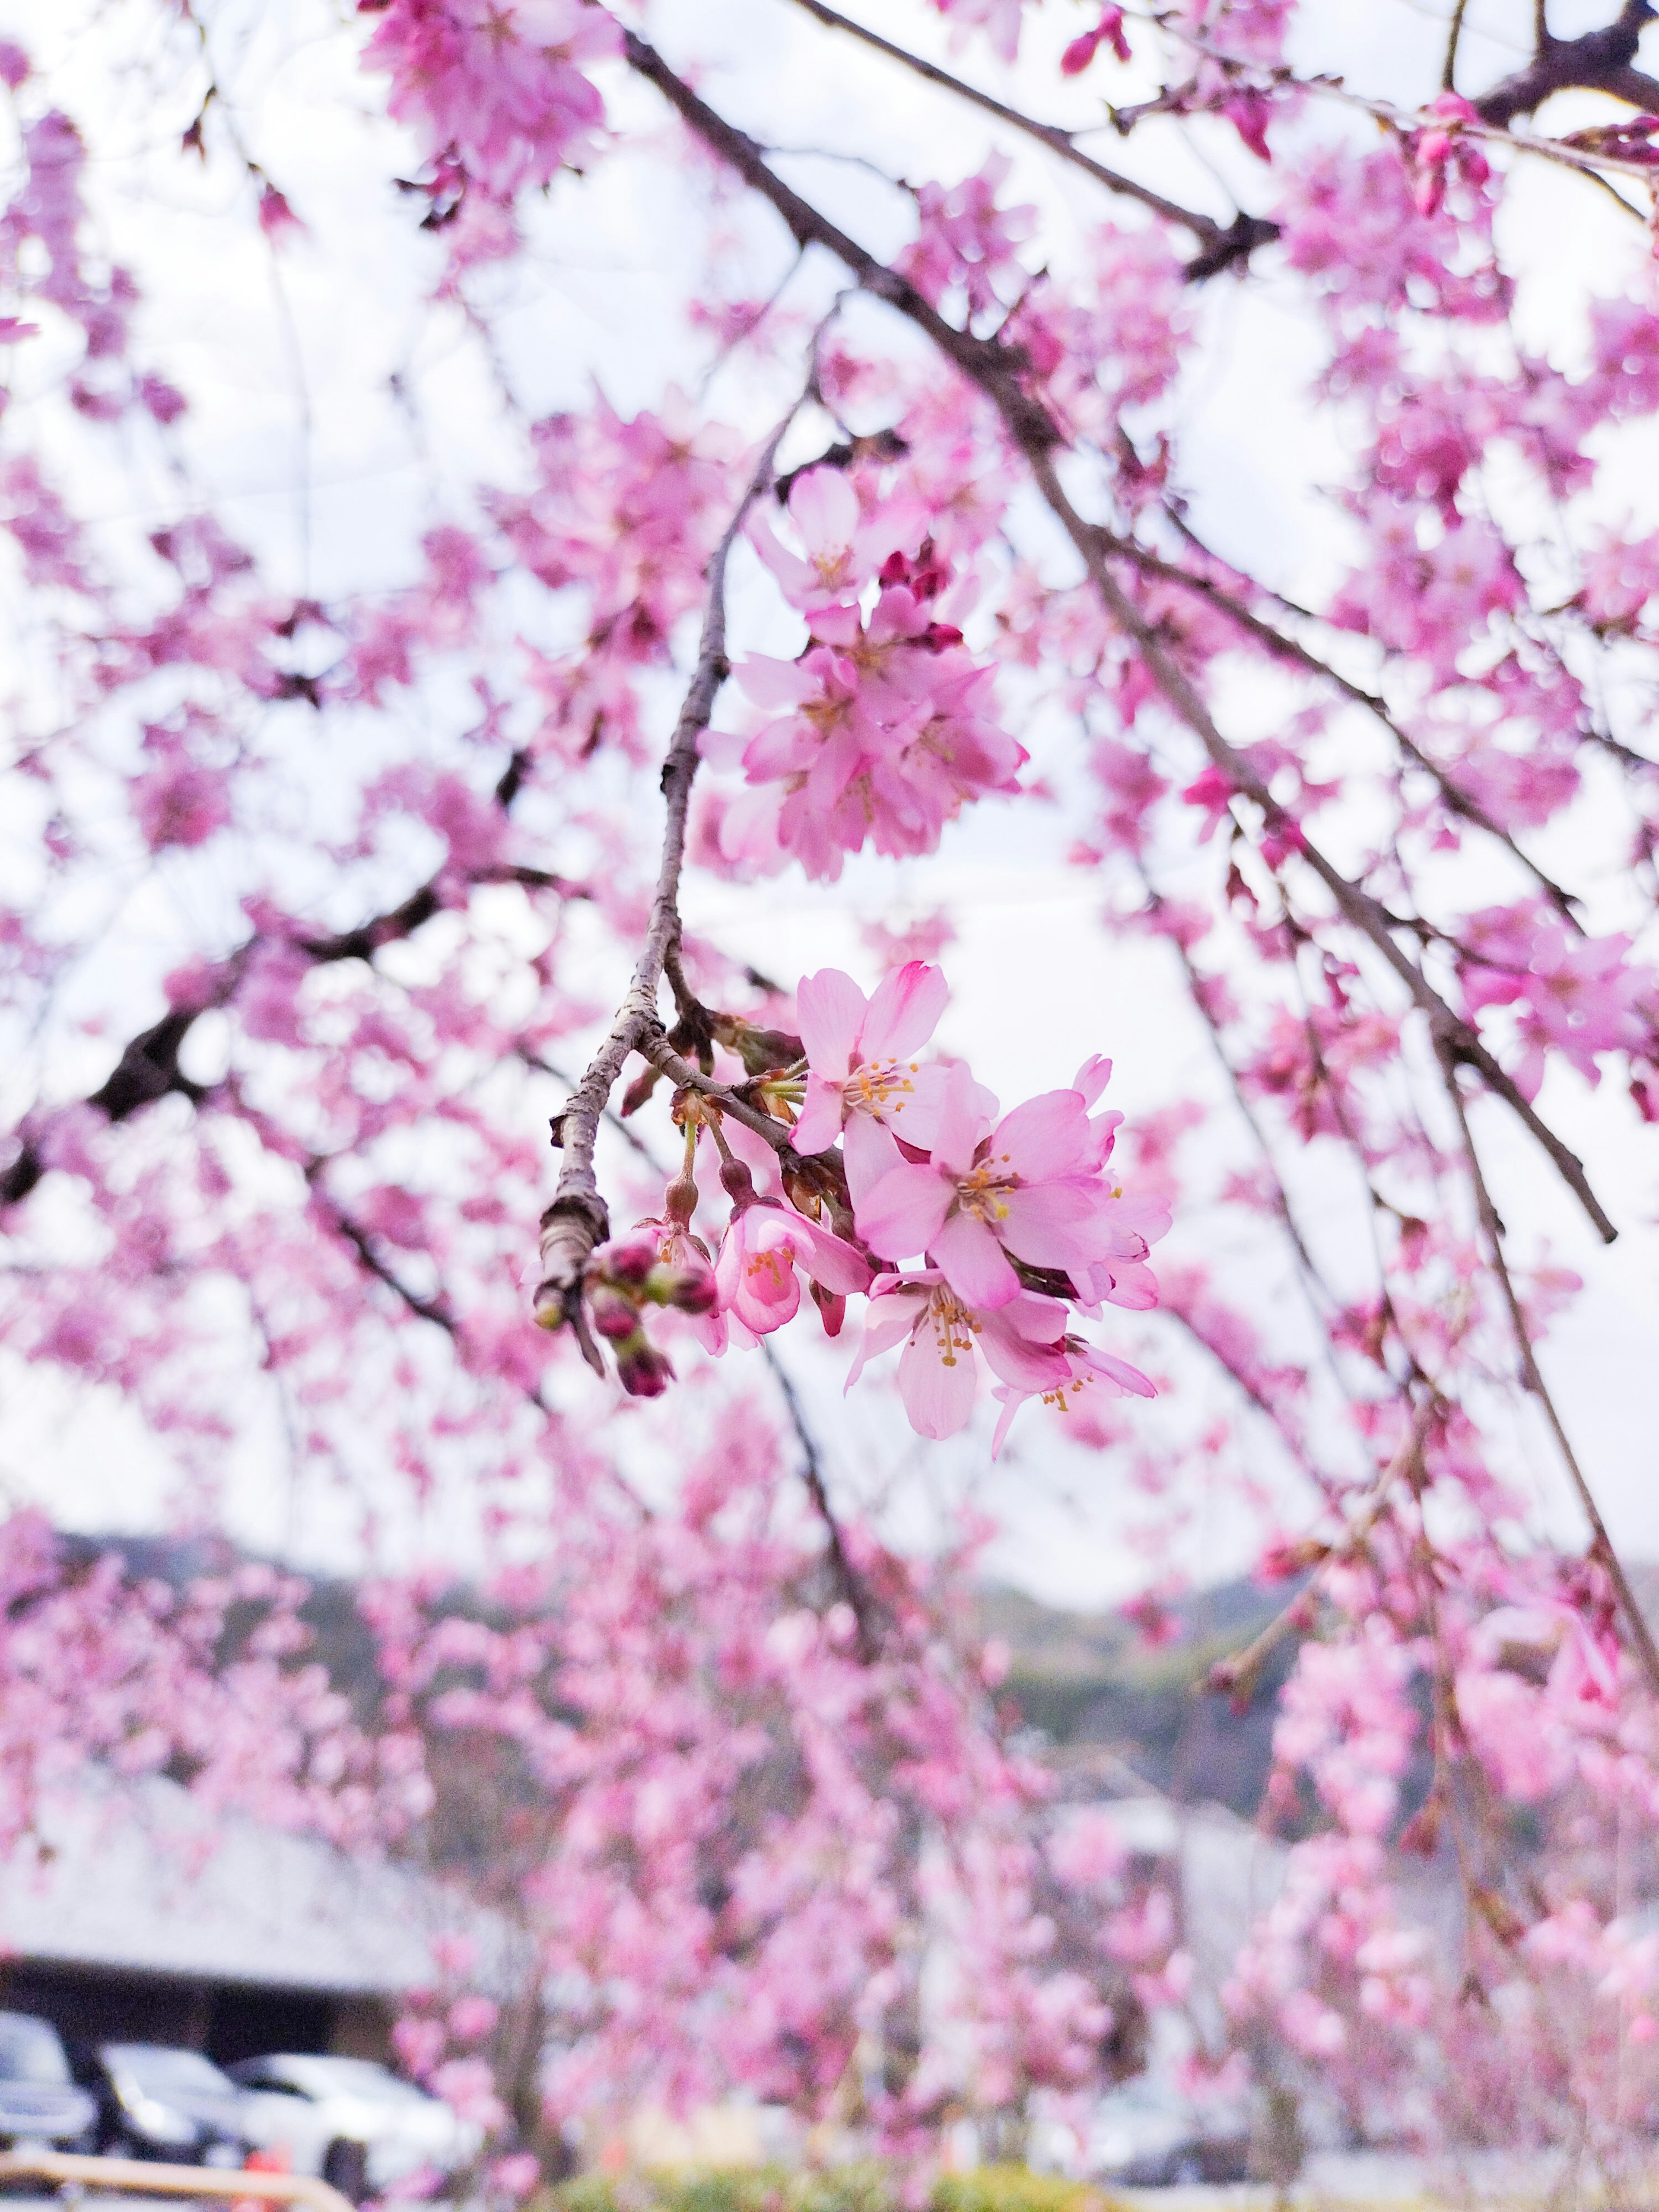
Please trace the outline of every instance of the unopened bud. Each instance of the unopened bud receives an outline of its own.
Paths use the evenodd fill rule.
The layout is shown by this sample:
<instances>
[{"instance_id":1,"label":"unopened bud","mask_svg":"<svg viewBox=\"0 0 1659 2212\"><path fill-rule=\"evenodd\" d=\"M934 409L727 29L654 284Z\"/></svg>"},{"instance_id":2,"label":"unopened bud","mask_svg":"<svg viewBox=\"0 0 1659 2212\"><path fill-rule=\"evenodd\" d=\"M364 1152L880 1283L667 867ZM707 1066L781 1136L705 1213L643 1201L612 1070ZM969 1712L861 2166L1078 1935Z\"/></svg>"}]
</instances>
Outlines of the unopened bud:
<instances>
[{"instance_id":1,"label":"unopened bud","mask_svg":"<svg viewBox=\"0 0 1659 2212\"><path fill-rule=\"evenodd\" d=\"M641 1288L659 1258L659 1239L652 1232L635 1230L625 1237L616 1238L599 1247L593 1254L588 1269L590 1279L621 1285L635 1291Z\"/></svg>"},{"instance_id":2,"label":"unopened bud","mask_svg":"<svg viewBox=\"0 0 1659 2212\"><path fill-rule=\"evenodd\" d=\"M714 1310L718 1302L718 1288L713 1267L696 1255L687 1254L677 1267L661 1271L665 1279L663 1289L658 1293L663 1302L684 1312L695 1315L707 1314Z\"/></svg>"},{"instance_id":3,"label":"unopened bud","mask_svg":"<svg viewBox=\"0 0 1659 2212\"><path fill-rule=\"evenodd\" d=\"M650 1398L661 1395L672 1377L672 1369L665 1356L651 1345L642 1328L636 1327L632 1335L616 1347L618 1377L624 1389L631 1395Z\"/></svg>"},{"instance_id":4,"label":"unopened bud","mask_svg":"<svg viewBox=\"0 0 1659 2212\"><path fill-rule=\"evenodd\" d=\"M639 1328L639 1316L636 1303L615 1285L601 1282L589 1290L588 1307L592 1325L597 1333L615 1341L629 1339Z\"/></svg>"},{"instance_id":5,"label":"unopened bud","mask_svg":"<svg viewBox=\"0 0 1659 2212\"><path fill-rule=\"evenodd\" d=\"M748 1166L739 1159L733 1158L723 1160L720 1170L720 1182L733 1203L734 1210L741 1211L755 1201L753 1179Z\"/></svg>"}]
</instances>

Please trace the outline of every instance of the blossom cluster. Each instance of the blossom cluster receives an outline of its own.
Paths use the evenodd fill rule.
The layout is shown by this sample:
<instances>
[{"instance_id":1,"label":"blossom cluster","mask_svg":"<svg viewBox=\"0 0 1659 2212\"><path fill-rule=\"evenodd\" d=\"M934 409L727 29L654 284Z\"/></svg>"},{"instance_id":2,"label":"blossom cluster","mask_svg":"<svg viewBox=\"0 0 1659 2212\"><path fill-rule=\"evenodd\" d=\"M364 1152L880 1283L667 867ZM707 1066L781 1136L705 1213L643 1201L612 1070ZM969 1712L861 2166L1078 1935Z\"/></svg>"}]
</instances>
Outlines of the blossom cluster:
<instances>
[{"instance_id":1,"label":"blossom cluster","mask_svg":"<svg viewBox=\"0 0 1659 2212\"><path fill-rule=\"evenodd\" d=\"M719 766L742 766L749 791L725 800L705 826L704 853L730 867L775 872L792 856L811 878L835 880L846 856L869 843L886 855L929 853L963 805L992 793L1012 793L1026 751L998 722L993 670L967 651L957 618L966 615L976 589L971 575L955 580L927 537L925 513L899 499L864 513L855 488L840 471L819 466L795 478L787 509L802 550L791 549L763 521L753 525L750 541L792 605L807 618L809 643L793 662L753 654L736 666L737 682L764 719L744 737L722 732L705 738L704 755Z\"/></svg>"},{"instance_id":2,"label":"blossom cluster","mask_svg":"<svg viewBox=\"0 0 1659 2212\"><path fill-rule=\"evenodd\" d=\"M669 1187L663 1215L595 1251L586 1278L589 1321L615 1345L620 1380L633 1395L656 1395L671 1371L642 1326L647 1304L679 1309L711 1352L757 1343L799 1312L805 1277L830 1335L839 1334L848 1297L868 1297L862 1340L848 1380L849 1389L870 1359L902 1345L897 1387L913 1428L935 1440L957 1433L972 1417L982 1364L1001 1405L995 1449L1021 1404L1035 1395L1064 1411L1081 1392L1151 1396L1154 1387L1137 1368L1071 1331L1073 1309L1096 1321L1107 1304L1142 1311L1158 1302L1148 1248L1169 1224L1165 1207L1127 1198L1109 1170L1121 1114L1092 1111L1111 1073L1109 1060L1089 1060L1072 1086L1040 1094L1005 1115L963 1063L920 1060L946 1003L946 981L939 968L912 960L867 996L845 972L825 969L802 980L796 994L800 1033L787 1064L765 1066L733 1095L763 1105L790 1133L781 1152L750 1142L766 1185L731 1144L744 1125L726 1123L712 1099L682 1100L689 1133L687 1170ZM715 1138L730 1213L713 1247L691 1227L698 1194L690 1171L700 1130Z\"/></svg>"}]
</instances>

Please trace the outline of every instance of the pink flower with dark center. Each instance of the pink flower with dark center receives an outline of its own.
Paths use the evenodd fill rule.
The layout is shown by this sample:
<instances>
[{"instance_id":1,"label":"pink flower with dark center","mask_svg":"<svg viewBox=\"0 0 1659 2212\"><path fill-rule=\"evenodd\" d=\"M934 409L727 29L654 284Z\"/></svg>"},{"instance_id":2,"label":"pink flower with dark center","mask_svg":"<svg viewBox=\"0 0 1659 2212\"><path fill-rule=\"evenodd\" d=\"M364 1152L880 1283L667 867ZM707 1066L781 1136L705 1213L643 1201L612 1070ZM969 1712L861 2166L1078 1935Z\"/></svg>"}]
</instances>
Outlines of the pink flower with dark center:
<instances>
[{"instance_id":1,"label":"pink flower with dark center","mask_svg":"<svg viewBox=\"0 0 1659 2212\"><path fill-rule=\"evenodd\" d=\"M797 990L798 1019L808 1063L804 1100L792 1140L797 1152L811 1154L826 1150L843 1133L848 1184L855 1201L902 1158L891 1131L922 1150L932 1143L945 1075L941 1068L921 1066L910 1057L932 1036L948 992L941 970L914 960L888 976L869 1000L844 972L827 969L803 980Z\"/></svg>"},{"instance_id":2,"label":"pink flower with dark center","mask_svg":"<svg viewBox=\"0 0 1659 2212\"><path fill-rule=\"evenodd\" d=\"M1109 1257L1115 1242L1110 1212L1116 1194L1103 1182L1100 1172L1121 1116L1111 1113L1091 1121L1086 1110L1109 1074L1109 1063L1096 1060L1080 1072L1079 1088L1047 1093L1020 1105L988 1132L979 1090L964 1067L951 1068L944 1090L930 1160L891 1168L855 1206L860 1232L875 1252L897 1261L923 1252L963 1301L977 1309L995 1310L1009 1304L1021 1290L1012 1256L1037 1267L1085 1273Z\"/></svg>"},{"instance_id":3,"label":"pink flower with dark center","mask_svg":"<svg viewBox=\"0 0 1659 2212\"><path fill-rule=\"evenodd\" d=\"M869 1359L903 1341L898 1374L899 1391L912 1427L927 1438L939 1440L958 1432L970 1419L977 1389L977 1354L1004 1382L1030 1394L1065 1387L1070 1371L1064 1336L1066 1310L1060 1301L1021 1291L994 1310L975 1310L959 1298L939 1269L929 1269L911 1276L880 1275L872 1289L862 1345L847 1381L849 1390Z\"/></svg>"}]
</instances>

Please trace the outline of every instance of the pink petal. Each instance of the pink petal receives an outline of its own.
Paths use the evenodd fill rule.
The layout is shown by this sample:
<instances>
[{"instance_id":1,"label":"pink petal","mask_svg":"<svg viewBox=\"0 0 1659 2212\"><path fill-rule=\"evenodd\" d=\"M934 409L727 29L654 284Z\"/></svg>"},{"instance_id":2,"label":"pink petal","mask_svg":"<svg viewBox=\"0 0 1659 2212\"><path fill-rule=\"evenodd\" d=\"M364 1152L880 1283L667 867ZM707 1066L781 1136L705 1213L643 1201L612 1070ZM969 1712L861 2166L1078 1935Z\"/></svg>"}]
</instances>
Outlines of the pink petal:
<instances>
[{"instance_id":1,"label":"pink petal","mask_svg":"<svg viewBox=\"0 0 1659 2212\"><path fill-rule=\"evenodd\" d=\"M861 1202L855 1202L855 1217L860 1235L872 1249L884 1257L901 1259L926 1251L942 1227L952 1198L952 1188L930 1167L903 1163L881 1177Z\"/></svg>"},{"instance_id":2,"label":"pink petal","mask_svg":"<svg viewBox=\"0 0 1659 2212\"><path fill-rule=\"evenodd\" d=\"M841 1133L844 1105L839 1086L816 1074L808 1075L801 1110L792 1134L793 1150L801 1154L818 1153L829 1148Z\"/></svg>"},{"instance_id":3,"label":"pink petal","mask_svg":"<svg viewBox=\"0 0 1659 2212\"><path fill-rule=\"evenodd\" d=\"M1109 1249L1109 1197L1098 1184L1079 1178L1066 1178L1013 1189L1002 1194L1006 1212L1000 1236L1009 1249L1034 1266L1070 1268L1105 1256Z\"/></svg>"},{"instance_id":4,"label":"pink petal","mask_svg":"<svg viewBox=\"0 0 1659 2212\"><path fill-rule=\"evenodd\" d=\"M906 1057L918 1051L931 1037L948 998L948 988L940 969L914 960L887 977L871 999L860 1042L861 1059L870 1062Z\"/></svg>"},{"instance_id":5,"label":"pink petal","mask_svg":"<svg viewBox=\"0 0 1659 2212\"><path fill-rule=\"evenodd\" d=\"M860 520L858 497L842 471L817 466L794 478L787 501L790 514L811 554L834 552L848 548Z\"/></svg>"},{"instance_id":6,"label":"pink petal","mask_svg":"<svg viewBox=\"0 0 1659 2212\"><path fill-rule=\"evenodd\" d=\"M957 1063L947 1071L933 1152L935 1163L956 1179L967 1172L981 1138L986 1133L986 1118L979 1107L984 1093L964 1063Z\"/></svg>"},{"instance_id":7,"label":"pink petal","mask_svg":"<svg viewBox=\"0 0 1659 2212\"><path fill-rule=\"evenodd\" d=\"M811 1067L828 1080L838 1084L848 1074L868 1002L856 983L842 971L827 968L801 980L796 993L799 1029Z\"/></svg>"},{"instance_id":8,"label":"pink petal","mask_svg":"<svg viewBox=\"0 0 1659 2212\"><path fill-rule=\"evenodd\" d=\"M1006 1163L1025 1181L1035 1182L1088 1170L1093 1164L1092 1136L1081 1096L1077 1091L1066 1090L1044 1093L1019 1105L1002 1119L992 1134L991 1155L1000 1165Z\"/></svg>"},{"instance_id":9,"label":"pink petal","mask_svg":"<svg viewBox=\"0 0 1659 2212\"><path fill-rule=\"evenodd\" d=\"M993 1394L1001 1403L1001 1410L994 1433L991 1452L993 1462L996 1459L1006 1439L1013 1418L1022 1406L1033 1393L1018 1389L1010 1385L999 1385Z\"/></svg>"},{"instance_id":10,"label":"pink petal","mask_svg":"<svg viewBox=\"0 0 1659 2212\"><path fill-rule=\"evenodd\" d=\"M789 1223L789 1237L802 1267L825 1289L842 1296L866 1291L872 1278L872 1268L859 1252L832 1232L801 1216Z\"/></svg>"},{"instance_id":11,"label":"pink petal","mask_svg":"<svg viewBox=\"0 0 1659 2212\"><path fill-rule=\"evenodd\" d=\"M1093 1106L1108 1083L1112 1071L1112 1060L1101 1055L1093 1055L1080 1067L1073 1086L1082 1097L1085 1109Z\"/></svg>"},{"instance_id":12,"label":"pink petal","mask_svg":"<svg viewBox=\"0 0 1659 2212\"><path fill-rule=\"evenodd\" d=\"M988 1310L1005 1305L1019 1294L1020 1284L1001 1246L988 1224L976 1216L962 1210L951 1215L927 1243L927 1255L939 1267L957 1297L972 1308Z\"/></svg>"},{"instance_id":13,"label":"pink petal","mask_svg":"<svg viewBox=\"0 0 1659 2212\"><path fill-rule=\"evenodd\" d=\"M861 1345L847 1379L848 1390L859 1379L867 1361L890 1348L912 1331L918 1317L918 1300L926 1300L927 1291L897 1290L873 1296L867 1309Z\"/></svg>"},{"instance_id":14,"label":"pink petal","mask_svg":"<svg viewBox=\"0 0 1659 2212\"><path fill-rule=\"evenodd\" d=\"M848 1116L842 1144L843 1161L849 1193L856 1212L881 1178L892 1169L905 1164L892 1133L872 1116L859 1111Z\"/></svg>"},{"instance_id":15,"label":"pink petal","mask_svg":"<svg viewBox=\"0 0 1659 2212\"><path fill-rule=\"evenodd\" d=\"M1139 1370L1109 1353L1091 1347L1086 1356L1087 1364L1095 1371L1130 1394L1146 1398L1158 1395L1156 1387Z\"/></svg>"},{"instance_id":16,"label":"pink petal","mask_svg":"<svg viewBox=\"0 0 1659 2212\"><path fill-rule=\"evenodd\" d=\"M902 1353L898 1377L901 1396L912 1426L920 1435L939 1441L959 1431L971 1418L977 1378L972 1348L952 1346L948 1365L935 1329L926 1320Z\"/></svg>"},{"instance_id":17,"label":"pink petal","mask_svg":"<svg viewBox=\"0 0 1659 2212\"><path fill-rule=\"evenodd\" d=\"M763 707L797 705L820 694L823 686L817 676L797 664L767 656L751 655L735 664L732 672L735 680L750 700Z\"/></svg>"},{"instance_id":18,"label":"pink petal","mask_svg":"<svg viewBox=\"0 0 1659 2212\"><path fill-rule=\"evenodd\" d=\"M1043 1392L1060 1388L1070 1378L1071 1366L1063 1347L1064 1310L1054 1305L1055 1334L1050 1341L1030 1341L1029 1327L1004 1313L987 1316L981 1324L980 1346L994 1372L1003 1381L1026 1391ZM1032 1304L1051 1304L1051 1301L1032 1301Z\"/></svg>"}]
</instances>

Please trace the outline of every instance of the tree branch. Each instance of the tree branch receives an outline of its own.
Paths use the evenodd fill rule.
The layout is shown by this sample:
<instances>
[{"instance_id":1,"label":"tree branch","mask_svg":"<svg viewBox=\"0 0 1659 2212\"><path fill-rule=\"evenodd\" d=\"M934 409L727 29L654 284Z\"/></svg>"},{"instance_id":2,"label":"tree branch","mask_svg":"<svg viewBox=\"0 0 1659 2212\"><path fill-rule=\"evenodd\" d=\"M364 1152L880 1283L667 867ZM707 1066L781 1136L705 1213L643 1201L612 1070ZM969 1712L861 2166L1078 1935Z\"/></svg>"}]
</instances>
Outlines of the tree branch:
<instances>
[{"instance_id":1,"label":"tree branch","mask_svg":"<svg viewBox=\"0 0 1659 2212\"><path fill-rule=\"evenodd\" d=\"M1133 199L1168 222L1188 230L1201 250L1186 272L1194 281L1214 274L1280 235L1279 224L1241 211L1229 226L1168 200L1156 191L1098 162L1076 145L1072 133L1029 117L828 6L823 0L794 0L794 3L823 25L848 34L927 81L988 112L1039 143L1113 192Z\"/></svg>"},{"instance_id":2,"label":"tree branch","mask_svg":"<svg viewBox=\"0 0 1659 2212\"><path fill-rule=\"evenodd\" d=\"M1458 1079L1455 1049L1438 1034L1435 1041L1446 1092L1455 1115L1480 1222L1511 1327L1523 1385L1540 1404L1591 1530L1590 1549L1612 1581L1627 1625L1630 1644L1655 1695L1659 1697L1659 1651L1540 1370L1522 1310L1509 1269L1504 1247L1504 1231L1475 1147Z\"/></svg>"},{"instance_id":3,"label":"tree branch","mask_svg":"<svg viewBox=\"0 0 1659 2212\"><path fill-rule=\"evenodd\" d=\"M1504 129L1517 118L1530 115L1556 92L1571 88L1600 90L1644 111L1659 110L1659 82L1633 67L1642 33L1656 12L1651 0L1625 0L1613 22L1574 39L1558 39L1548 34L1541 4L1537 12L1535 50L1531 62L1472 103L1484 121Z\"/></svg>"},{"instance_id":4,"label":"tree branch","mask_svg":"<svg viewBox=\"0 0 1659 2212\"><path fill-rule=\"evenodd\" d=\"M678 904L690 795L698 762L698 745L726 674L725 579L729 554L750 507L772 479L778 447L811 392L808 386L769 436L746 489L708 565L708 593L696 667L659 777L666 807L659 870L644 942L628 990L606 1036L552 1129L564 1156L553 1200L541 1218L541 1278L533 1297L536 1317L544 1328L571 1323L590 1364L603 1373L602 1357L588 1332L580 1301L583 1274L591 1252L609 1235L609 1217L593 1172L593 1150L598 1125L623 1065L659 1026L658 989L680 927Z\"/></svg>"},{"instance_id":5,"label":"tree branch","mask_svg":"<svg viewBox=\"0 0 1659 2212\"><path fill-rule=\"evenodd\" d=\"M1261 807L1268 823L1293 836L1298 849L1352 927L1370 941L1423 1012L1455 1035L1457 1053L1513 1110L1548 1154L1607 1243L1618 1232L1589 1185L1581 1161L1542 1121L1469 1024L1449 1006L1395 940L1395 920L1377 899L1343 875L1285 814L1247 758L1223 736L1190 679L1111 574L1099 527L1079 516L1060 481L1053 457L1065 441L1043 404L1027 391L1021 377L1029 364L1018 349L951 326L907 280L884 264L770 172L757 143L715 112L637 34L623 33L629 65L660 89L692 131L775 209L799 245L819 244L836 255L868 292L893 307L923 331L994 406L1048 507L1071 540L1112 618L1133 642L1158 691L1236 789Z\"/></svg>"}]
</instances>

